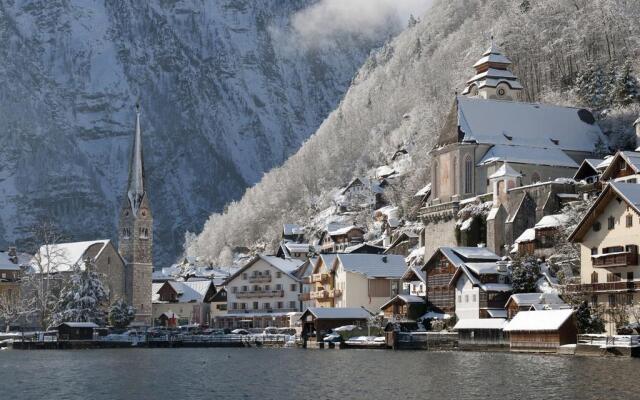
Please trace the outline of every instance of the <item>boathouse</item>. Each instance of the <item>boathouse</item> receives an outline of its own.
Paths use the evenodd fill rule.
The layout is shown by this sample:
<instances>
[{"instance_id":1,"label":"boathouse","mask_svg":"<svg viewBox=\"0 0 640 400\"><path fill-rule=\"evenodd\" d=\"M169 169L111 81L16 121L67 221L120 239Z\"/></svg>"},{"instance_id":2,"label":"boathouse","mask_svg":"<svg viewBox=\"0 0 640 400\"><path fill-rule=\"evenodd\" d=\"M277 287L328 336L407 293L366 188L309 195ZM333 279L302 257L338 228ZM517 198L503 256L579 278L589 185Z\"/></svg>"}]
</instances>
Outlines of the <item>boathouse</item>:
<instances>
[{"instance_id":1,"label":"boathouse","mask_svg":"<svg viewBox=\"0 0 640 400\"><path fill-rule=\"evenodd\" d=\"M507 321L502 318L484 318L482 319L462 319L457 322L453 329L458 332L458 342L459 348L463 350L470 349L478 350L479 349L489 349L508 348L509 344L508 335L503 330Z\"/></svg>"},{"instance_id":2,"label":"boathouse","mask_svg":"<svg viewBox=\"0 0 640 400\"><path fill-rule=\"evenodd\" d=\"M363 308L314 308L309 308L304 312L300 318L302 322L302 338L315 337L319 341L334 328L347 325L365 325L371 316L369 312Z\"/></svg>"},{"instance_id":3,"label":"boathouse","mask_svg":"<svg viewBox=\"0 0 640 400\"><path fill-rule=\"evenodd\" d=\"M518 312L512 320L508 323L504 329L509 335L511 351L524 352L556 352L560 346L568 344L575 344L577 341L577 329L573 310L569 309L561 309L559 310L525 311Z\"/></svg>"},{"instance_id":4,"label":"boathouse","mask_svg":"<svg viewBox=\"0 0 640 400\"><path fill-rule=\"evenodd\" d=\"M418 296L399 294L381 306L381 310L382 310L386 319L391 320L410 320L415 321L426 312L426 302L424 298Z\"/></svg>"},{"instance_id":5,"label":"boathouse","mask_svg":"<svg viewBox=\"0 0 640 400\"><path fill-rule=\"evenodd\" d=\"M94 334L94 330L99 327L95 323L87 322L63 322L57 327L59 340L93 340Z\"/></svg>"}]
</instances>

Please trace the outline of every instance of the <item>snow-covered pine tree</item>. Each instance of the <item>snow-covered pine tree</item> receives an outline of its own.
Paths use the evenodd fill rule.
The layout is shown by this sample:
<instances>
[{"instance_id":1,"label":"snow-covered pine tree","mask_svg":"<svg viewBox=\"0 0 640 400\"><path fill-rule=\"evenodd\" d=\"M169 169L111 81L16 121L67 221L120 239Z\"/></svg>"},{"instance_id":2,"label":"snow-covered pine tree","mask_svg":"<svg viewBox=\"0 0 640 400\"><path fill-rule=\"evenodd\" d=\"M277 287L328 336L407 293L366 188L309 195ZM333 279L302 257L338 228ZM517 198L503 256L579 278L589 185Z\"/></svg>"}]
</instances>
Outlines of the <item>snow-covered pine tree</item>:
<instances>
[{"instance_id":1,"label":"snow-covered pine tree","mask_svg":"<svg viewBox=\"0 0 640 400\"><path fill-rule=\"evenodd\" d=\"M592 309L586 301L581 302L576 311L576 318L577 326L579 333L584 333L586 334L591 333L596 334L604 332L604 322L602 318Z\"/></svg>"},{"instance_id":2,"label":"snow-covered pine tree","mask_svg":"<svg viewBox=\"0 0 640 400\"><path fill-rule=\"evenodd\" d=\"M537 287L536 284L540 274L540 268L538 260L533 257L528 256L526 257L518 257L514 259L511 265L511 278L513 290L513 293L528 293L535 292Z\"/></svg>"},{"instance_id":3,"label":"snow-covered pine tree","mask_svg":"<svg viewBox=\"0 0 640 400\"><path fill-rule=\"evenodd\" d=\"M134 307L130 306L122 299L117 299L111 306L109 310L109 315L108 317L110 325L116 328L121 329L126 327L132 322L135 317L135 311Z\"/></svg>"},{"instance_id":4,"label":"snow-covered pine tree","mask_svg":"<svg viewBox=\"0 0 640 400\"><path fill-rule=\"evenodd\" d=\"M54 314L51 326L55 326L67 321L80 322L93 322L99 325L104 325L106 314L105 310L108 299L108 289L104 287L100 276L95 270L95 264L91 259L87 258L84 262L84 269L77 266L63 289Z\"/></svg>"},{"instance_id":5,"label":"snow-covered pine tree","mask_svg":"<svg viewBox=\"0 0 640 400\"><path fill-rule=\"evenodd\" d=\"M637 79L632 75L631 66L629 62L625 62L622 66L618 66L615 71L613 92L612 95L612 100L619 105L625 106L639 101L640 97L640 93Z\"/></svg>"}]
</instances>

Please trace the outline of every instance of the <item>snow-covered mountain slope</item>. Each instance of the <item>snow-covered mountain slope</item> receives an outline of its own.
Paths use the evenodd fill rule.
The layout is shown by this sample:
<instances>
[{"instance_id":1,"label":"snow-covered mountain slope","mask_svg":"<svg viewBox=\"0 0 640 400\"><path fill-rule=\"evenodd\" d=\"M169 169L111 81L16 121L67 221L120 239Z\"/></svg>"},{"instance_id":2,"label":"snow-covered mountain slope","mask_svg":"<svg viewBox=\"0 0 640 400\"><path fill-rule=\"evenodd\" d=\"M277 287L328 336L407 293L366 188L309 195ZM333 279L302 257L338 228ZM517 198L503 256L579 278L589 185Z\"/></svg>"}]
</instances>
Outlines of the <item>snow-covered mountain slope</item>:
<instances>
[{"instance_id":1,"label":"snow-covered mountain slope","mask_svg":"<svg viewBox=\"0 0 640 400\"><path fill-rule=\"evenodd\" d=\"M189 253L215 260L226 247L259 245L276 241L284 222L306 224L318 211L328 207L326 194L333 188L340 187L371 168L386 164L397 148L410 149L412 171L397 190L408 199L428 182L429 152L447 112L451 109L455 91L462 91L465 83L474 73L472 66L489 44L491 34L495 35L497 43L514 63L514 72L524 84L527 100L588 106L583 90L577 90L584 72L599 64L605 71L630 61L632 70L638 71L637 55L640 39L640 3L621 0L522 0L436 0L427 14L370 57L358 72L342 102L301 149L282 166L265 175L259 184L247 191L242 200L230 205L225 213L212 215L199 236L189 241ZM629 130L638 109L623 102L615 106L600 123L611 137ZM600 83L602 74L594 73L595 81Z\"/></svg>"},{"instance_id":2,"label":"snow-covered mountain slope","mask_svg":"<svg viewBox=\"0 0 640 400\"><path fill-rule=\"evenodd\" d=\"M134 122L133 105L139 100L142 107L142 124L148 180L155 220L156 260L169 263L181 250L185 230L199 231L207 217L241 195L246 187L258 181L264 172L282 163L320 124L343 95L354 74L369 53L398 28L392 25L375 36L344 35L324 42L321 47L298 46L291 24L292 16L314 4L314 0L259 1L239 0L153 0L85 1L17 0L0 3L0 83L0 138L0 248L15 242L22 248L28 248L29 228L43 216L51 217L71 240L115 237L116 214L124 191Z\"/></svg>"}]
</instances>

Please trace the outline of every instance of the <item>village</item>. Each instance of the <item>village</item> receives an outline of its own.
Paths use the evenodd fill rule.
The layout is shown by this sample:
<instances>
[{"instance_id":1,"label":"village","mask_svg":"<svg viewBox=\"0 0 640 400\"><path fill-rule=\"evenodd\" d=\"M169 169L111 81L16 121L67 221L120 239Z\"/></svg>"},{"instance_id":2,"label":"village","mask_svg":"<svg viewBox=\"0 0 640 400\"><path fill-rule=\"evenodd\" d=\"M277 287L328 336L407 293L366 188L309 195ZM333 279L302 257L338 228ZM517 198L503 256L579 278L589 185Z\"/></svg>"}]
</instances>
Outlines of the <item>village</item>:
<instances>
[{"instance_id":1,"label":"village","mask_svg":"<svg viewBox=\"0 0 640 400\"><path fill-rule=\"evenodd\" d=\"M51 227L41 226L38 252L30 255L13 246L0 254L0 321L2 345L16 349L153 346L248 346L269 345L311 348L444 349L549 353L571 355L640 355L640 348L640 119L636 125L638 151L608 152L607 139L589 109L523 102L522 85L510 69L511 61L493 42L474 65L463 92L453 97L451 110L433 149L423 157L430 157L430 182L412 196L417 218L407 218L395 201L398 179L411 172L406 166L407 149L399 149L367 176L356 176L334 192L334 206L319 212L313 221L291 221L281 226L275 249L234 248L234 265L214 266L189 255L171 266L153 266L153 213L145 175L141 111L137 107L127 186L119 215L118 240L62 241Z\"/></svg>"}]
</instances>

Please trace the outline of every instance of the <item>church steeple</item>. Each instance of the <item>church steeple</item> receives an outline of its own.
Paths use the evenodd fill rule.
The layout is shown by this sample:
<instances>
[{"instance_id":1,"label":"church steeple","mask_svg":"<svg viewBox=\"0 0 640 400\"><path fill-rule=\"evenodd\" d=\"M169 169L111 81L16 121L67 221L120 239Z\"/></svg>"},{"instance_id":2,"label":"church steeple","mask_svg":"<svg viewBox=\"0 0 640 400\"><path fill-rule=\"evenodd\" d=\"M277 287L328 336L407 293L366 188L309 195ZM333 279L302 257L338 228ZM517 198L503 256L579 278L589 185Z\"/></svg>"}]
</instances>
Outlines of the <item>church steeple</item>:
<instances>
[{"instance_id":1,"label":"church steeple","mask_svg":"<svg viewBox=\"0 0 640 400\"><path fill-rule=\"evenodd\" d=\"M153 220L149 196L145 180L145 174L142 139L142 134L140 124L140 107L136 104L136 119L126 191L123 200L119 218L119 235L118 251L125 263L125 283L126 301L136 309L136 320L140 322L151 323L151 290L153 263L152 251L153 247Z\"/></svg>"},{"instance_id":2,"label":"church steeple","mask_svg":"<svg viewBox=\"0 0 640 400\"><path fill-rule=\"evenodd\" d=\"M144 165L142 143L140 123L140 108L139 104L136 104L136 126L130 166L129 172L127 196L129 200L133 214L136 215L141 204L146 191L145 192L144 169Z\"/></svg>"},{"instance_id":3,"label":"church steeple","mask_svg":"<svg viewBox=\"0 0 640 400\"><path fill-rule=\"evenodd\" d=\"M521 94L522 86L518 79L509 69L512 62L500 52L492 36L490 47L483 53L481 58L472 66L477 73L466 84L463 95L476 96L487 99L514 100L520 100Z\"/></svg>"}]
</instances>

